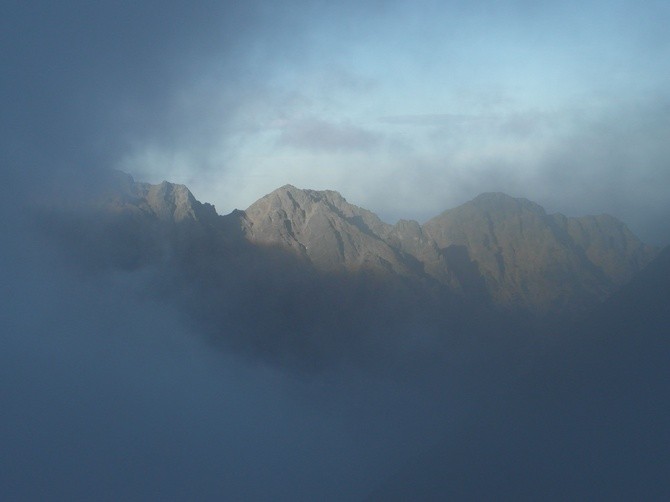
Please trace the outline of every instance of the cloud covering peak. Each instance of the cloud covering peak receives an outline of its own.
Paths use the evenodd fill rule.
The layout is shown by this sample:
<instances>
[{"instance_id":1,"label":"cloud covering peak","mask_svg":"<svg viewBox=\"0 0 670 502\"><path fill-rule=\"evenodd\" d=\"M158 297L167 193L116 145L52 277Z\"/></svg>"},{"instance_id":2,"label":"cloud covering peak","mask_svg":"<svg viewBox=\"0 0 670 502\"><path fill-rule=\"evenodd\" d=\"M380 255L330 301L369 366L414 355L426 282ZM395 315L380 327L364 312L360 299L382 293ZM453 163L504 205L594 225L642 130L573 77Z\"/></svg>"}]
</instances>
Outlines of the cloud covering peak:
<instances>
[{"instance_id":1,"label":"cloud covering peak","mask_svg":"<svg viewBox=\"0 0 670 502\"><path fill-rule=\"evenodd\" d=\"M247 204L284 183L341 190L391 221L405 215L420 220L444 208L461 203L484 191L502 191L536 200L550 210L576 214L605 210L628 222L645 239L662 245L670 240L663 220L670 211L663 189L669 180L667 140L670 108L667 80L670 43L666 28L670 13L665 2L564 2L560 4L507 1L493 6L486 2L343 2L325 7L321 2L291 1L278 7L262 0L244 3L203 1L195 4L146 2L131 6L108 1L92 5L76 2L57 8L47 2L8 6L2 19L4 73L0 82L4 103L1 143L14 179L40 179L59 166L84 171L118 167L152 182L169 179L189 185L199 199L212 201L223 213Z\"/></svg>"}]
</instances>

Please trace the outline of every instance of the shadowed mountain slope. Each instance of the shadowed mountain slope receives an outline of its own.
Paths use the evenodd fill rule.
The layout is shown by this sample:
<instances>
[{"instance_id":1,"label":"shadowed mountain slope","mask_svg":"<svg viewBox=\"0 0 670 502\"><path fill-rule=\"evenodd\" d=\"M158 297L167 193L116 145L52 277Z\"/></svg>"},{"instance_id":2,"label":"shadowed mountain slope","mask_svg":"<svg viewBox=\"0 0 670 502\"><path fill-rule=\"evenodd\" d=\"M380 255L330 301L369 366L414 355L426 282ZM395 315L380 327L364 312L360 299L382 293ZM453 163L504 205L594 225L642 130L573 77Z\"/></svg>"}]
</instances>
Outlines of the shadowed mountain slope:
<instances>
[{"instance_id":1,"label":"shadowed mountain slope","mask_svg":"<svg viewBox=\"0 0 670 502\"><path fill-rule=\"evenodd\" d=\"M500 193L481 194L466 204L443 213L427 222L422 230L433 239L445 256L459 252L475 265L494 303L507 309L528 308L541 312L555 312L584 309L600 302L639 271L654 255L655 251L642 243L619 221L610 216L570 218L560 215L548 215L542 207L525 199L516 199Z\"/></svg>"}]
</instances>

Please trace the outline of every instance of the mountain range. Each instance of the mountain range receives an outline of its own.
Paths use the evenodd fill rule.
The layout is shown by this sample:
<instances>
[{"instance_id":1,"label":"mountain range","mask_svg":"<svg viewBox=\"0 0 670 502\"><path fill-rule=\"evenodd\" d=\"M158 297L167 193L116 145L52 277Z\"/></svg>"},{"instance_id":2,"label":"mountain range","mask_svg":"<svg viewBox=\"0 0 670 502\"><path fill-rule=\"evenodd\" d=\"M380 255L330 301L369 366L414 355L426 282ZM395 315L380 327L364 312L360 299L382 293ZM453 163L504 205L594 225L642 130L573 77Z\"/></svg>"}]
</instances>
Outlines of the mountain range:
<instances>
[{"instance_id":1,"label":"mountain range","mask_svg":"<svg viewBox=\"0 0 670 502\"><path fill-rule=\"evenodd\" d=\"M390 225L370 211L352 204L337 192L300 189L287 184L261 198L246 209L219 216L213 205L199 202L186 186L165 182L155 185L135 181L128 175L116 172L111 181L82 200L51 208L42 219L46 229L67 248L67 256L79 269L141 271L152 277L148 287L183 311L215 340L292 360L328 357L346 351L357 356L375 347L406 343L406 333L420 326L426 343L454 339L443 333L460 333L468 340L473 332L489 332L491 326L517 323L507 331L520 332L518 319L566 322L595 308L644 269L659 252L637 239L623 223L609 215L573 217L549 213L533 202L499 193L485 193L458 207L447 210L422 224L408 219Z\"/></svg>"},{"instance_id":2,"label":"mountain range","mask_svg":"<svg viewBox=\"0 0 670 502\"><path fill-rule=\"evenodd\" d=\"M400 220L394 226L384 222L373 213L350 203L336 191L305 190L286 185L261 198L245 210L219 217L212 205L199 203L185 186L166 182L156 185L135 182L127 175L119 174L113 188L97 201L98 217L129 233L131 250L126 250L128 263L142 262L158 251L158 234L195 232L218 241L223 250L244 242L256 246L287 251L307 265L321 272L366 272L446 288L452 292L492 304L503 310L528 311L541 314L582 310L601 302L645 267L659 251L637 239L622 222L609 215L573 217L547 213L542 207L525 199L514 198L501 193L485 193L458 207L447 210L423 224L410 220Z\"/></svg>"},{"instance_id":3,"label":"mountain range","mask_svg":"<svg viewBox=\"0 0 670 502\"><path fill-rule=\"evenodd\" d=\"M338 192L303 190L287 185L260 199L242 213L237 213L246 237L253 243L282 246L292 250L321 269L373 270L424 279L429 278L453 290L481 297L507 309L528 309L539 312L588 306L603 299L641 270L654 256L655 250L643 244L619 220L607 215L570 218L560 215L548 215L540 206L524 199L516 199L500 193L483 194L461 206L444 212L422 225L415 221L402 220L394 225L385 224L373 213L348 203Z\"/></svg>"}]
</instances>

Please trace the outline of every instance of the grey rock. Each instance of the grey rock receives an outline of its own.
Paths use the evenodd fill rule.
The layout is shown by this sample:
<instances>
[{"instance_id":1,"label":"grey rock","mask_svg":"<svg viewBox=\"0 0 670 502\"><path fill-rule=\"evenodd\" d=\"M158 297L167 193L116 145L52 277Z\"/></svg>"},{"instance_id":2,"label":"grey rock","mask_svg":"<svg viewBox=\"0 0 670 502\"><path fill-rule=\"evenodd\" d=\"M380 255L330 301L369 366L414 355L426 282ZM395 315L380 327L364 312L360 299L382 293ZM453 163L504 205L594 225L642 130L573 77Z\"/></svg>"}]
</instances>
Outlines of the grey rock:
<instances>
[{"instance_id":1,"label":"grey rock","mask_svg":"<svg viewBox=\"0 0 670 502\"><path fill-rule=\"evenodd\" d=\"M314 264L319 269L328 271L347 270L351 271L364 269L390 272L402 275L411 275L413 271L399 251L383 239L391 231L391 226L383 222L371 212L348 203L339 193L331 191L300 190L288 184L265 196L250 206L244 213L244 226L247 237L251 242L264 245L278 245L291 249Z\"/></svg>"},{"instance_id":2,"label":"grey rock","mask_svg":"<svg viewBox=\"0 0 670 502\"><path fill-rule=\"evenodd\" d=\"M654 250L643 244L620 222L612 217L567 218L561 215L548 215L542 207L525 199L517 199L500 193L484 194L457 208L446 211L424 225L424 231L433 238L443 253L447 254L456 247L463 248L472 264L478 269L495 303L509 309L528 308L537 312L561 311L567 309L579 309L601 301L648 263L654 257Z\"/></svg>"}]
</instances>

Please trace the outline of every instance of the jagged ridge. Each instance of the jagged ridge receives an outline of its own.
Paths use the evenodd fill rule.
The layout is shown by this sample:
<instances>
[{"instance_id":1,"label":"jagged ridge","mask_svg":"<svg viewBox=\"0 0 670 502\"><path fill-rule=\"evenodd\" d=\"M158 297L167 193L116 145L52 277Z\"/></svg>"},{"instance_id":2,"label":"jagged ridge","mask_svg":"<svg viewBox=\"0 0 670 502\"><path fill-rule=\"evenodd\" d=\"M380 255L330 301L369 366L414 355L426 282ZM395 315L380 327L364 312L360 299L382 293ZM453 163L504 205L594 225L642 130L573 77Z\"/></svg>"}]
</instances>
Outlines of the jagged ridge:
<instances>
[{"instance_id":1,"label":"jagged ridge","mask_svg":"<svg viewBox=\"0 0 670 502\"><path fill-rule=\"evenodd\" d=\"M438 285L478 301L489 302L506 310L532 311L537 313L562 312L587 308L601 301L641 270L654 256L656 251L638 240L622 222L608 215L571 218L558 214L551 215L534 202L497 193L483 194L459 207L446 211L422 225L415 221L402 220L394 225L385 224L374 213L349 203L336 191L305 190L286 185L261 198L244 211L237 210L226 216L217 216L213 206L199 203L186 187L165 182L155 186L125 178L121 198L114 199L117 209L140 212L145 216L175 223L191 222L202 226L201 231L226 235L239 234L252 244L287 249L320 271L369 271Z\"/></svg>"},{"instance_id":2,"label":"jagged ridge","mask_svg":"<svg viewBox=\"0 0 670 502\"><path fill-rule=\"evenodd\" d=\"M281 245L294 250L324 270L338 268L353 270L364 267L429 277L464 294L490 300L506 309L527 308L542 312L590 306L606 297L628 280L653 258L655 251L642 243L619 221L608 215L574 218L547 214L541 206L525 199L518 199L499 193L483 194L462 206L446 211L421 226L418 222L402 220L393 226L384 223L373 213L350 204L338 192L303 190L287 185L260 199L245 211L247 236L252 242Z\"/></svg>"}]
</instances>

